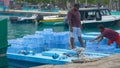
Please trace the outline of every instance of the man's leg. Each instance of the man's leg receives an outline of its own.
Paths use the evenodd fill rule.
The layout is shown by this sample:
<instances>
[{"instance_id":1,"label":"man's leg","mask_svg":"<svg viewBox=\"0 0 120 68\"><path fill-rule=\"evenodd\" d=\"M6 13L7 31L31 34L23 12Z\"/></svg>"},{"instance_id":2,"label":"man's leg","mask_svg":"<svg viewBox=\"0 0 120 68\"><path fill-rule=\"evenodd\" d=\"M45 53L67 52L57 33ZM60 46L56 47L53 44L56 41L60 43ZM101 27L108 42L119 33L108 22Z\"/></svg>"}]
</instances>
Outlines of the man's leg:
<instances>
[{"instance_id":1,"label":"man's leg","mask_svg":"<svg viewBox=\"0 0 120 68\"><path fill-rule=\"evenodd\" d=\"M72 32L70 32L70 44L69 45L70 49L74 49L74 28Z\"/></svg>"},{"instance_id":2,"label":"man's leg","mask_svg":"<svg viewBox=\"0 0 120 68\"><path fill-rule=\"evenodd\" d=\"M120 48L120 40L117 40L116 43L116 45L117 43L116 48Z\"/></svg>"},{"instance_id":3,"label":"man's leg","mask_svg":"<svg viewBox=\"0 0 120 68\"><path fill-rule=\"evenodd\" d=\"M82 47L85 47L82 40L81 35L82 33L80 28L77 28L77 33L78 39Z\"/></svg>"},{"instance_id":4,"label":"man's leg","mask_svg":"<svg viewBox=\"0 0 120 68\"><path fill-rule=\"evenodd\" d=\"M116 39L116 44L117 44L116 48L120 48L120 34L117 40Z\"/></svg>"},{"instance_id":5,"label":"man's leg","mask_svg":"<svg viewBox=\"0 0 120 68\"><path fill-rule=\"evenodd\" d=\"M70 49L74 49L75 48L74 43L74 38L72 36L70 39Z\"/></svg>"},{"instance_id":6,"label":"man's leg","mask_svg":"<svg viewBox=\"0 0 120 68\"><path fill-rule=\"evenodd\" d=\"M110 40L108 40L108 45L110 45L115 41Z\"/></svg>"},{"instance_id":7,"label":"man's leg","mask_svg":"<svg viewBox=\"0 0 120 68\"><path fill-rule=\"evenodd\" d=\"M73 27L73 31L71 32L70 33L70 49L74 49L75 48L74 44L75 32L76 29Z\"/></svg>"},{"instance_id":8,"label":"man's leg","mask_svg":"<svg viewBox=\"0 0 120 68\"><path fill-rule=\"evenodd\" d=\"M78 37L78 39L82 47L86 47L84 45L81 37Z\"/></svg>"}]
</instances>

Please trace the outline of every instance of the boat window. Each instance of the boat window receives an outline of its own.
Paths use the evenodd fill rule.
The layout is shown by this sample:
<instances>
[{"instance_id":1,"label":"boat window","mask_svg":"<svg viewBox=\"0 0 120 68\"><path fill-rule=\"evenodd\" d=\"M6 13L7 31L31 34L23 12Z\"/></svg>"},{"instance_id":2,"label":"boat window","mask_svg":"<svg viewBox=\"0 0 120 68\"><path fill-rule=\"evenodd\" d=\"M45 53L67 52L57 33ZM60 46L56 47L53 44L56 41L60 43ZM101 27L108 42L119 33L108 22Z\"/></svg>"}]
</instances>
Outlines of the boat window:
<instances>
[{"instance_id":1,"label":"boat window","mask_svg":"<svg viewBox=\"0 0 120 68\"><path fill-rule=\"evenodd\" d=\"M109 11L107 10L101 10L100 12L102 16L105 16L110 15Z\"/></svg>"},{"instance_id":2,"label":"boat window","mask_svg":"<svg viewBox=\"0 0 120 68\"><path fill-rule=\"evenodd\" d=\"M101 13L100 15L100 11L96 11L96 20L101 20L102 18Z\"/></svg>"},{"instance_id":3,"label":"boat window","mask_svg":"<svg viewBox=\"0 0 120 68\"><path fill-rule=\"evenodd\" d=\"M94 11L90 11L85 13L86 20L95 20L95 18L96 12Z\"/></svg>"}]
</instances>

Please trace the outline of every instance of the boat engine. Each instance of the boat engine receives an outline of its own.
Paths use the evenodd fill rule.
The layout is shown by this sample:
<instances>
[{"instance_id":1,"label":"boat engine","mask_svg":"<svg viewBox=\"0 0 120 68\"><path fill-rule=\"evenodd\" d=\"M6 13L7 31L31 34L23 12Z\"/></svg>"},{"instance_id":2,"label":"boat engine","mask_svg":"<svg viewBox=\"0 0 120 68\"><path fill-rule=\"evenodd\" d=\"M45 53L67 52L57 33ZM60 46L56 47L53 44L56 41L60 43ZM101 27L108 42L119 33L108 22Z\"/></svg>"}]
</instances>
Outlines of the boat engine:
<instances>
[{"instance_id":1,"label":"boat engine","mask_svg":"<svg viewBox=\"0 0 120 68\"><path fill-rule=\"evenodd\" d=\"M37 23L38 22L41 20L43 20L43 15L38 14L37 18L36 19Z\"/></svg>"}]
</instances>

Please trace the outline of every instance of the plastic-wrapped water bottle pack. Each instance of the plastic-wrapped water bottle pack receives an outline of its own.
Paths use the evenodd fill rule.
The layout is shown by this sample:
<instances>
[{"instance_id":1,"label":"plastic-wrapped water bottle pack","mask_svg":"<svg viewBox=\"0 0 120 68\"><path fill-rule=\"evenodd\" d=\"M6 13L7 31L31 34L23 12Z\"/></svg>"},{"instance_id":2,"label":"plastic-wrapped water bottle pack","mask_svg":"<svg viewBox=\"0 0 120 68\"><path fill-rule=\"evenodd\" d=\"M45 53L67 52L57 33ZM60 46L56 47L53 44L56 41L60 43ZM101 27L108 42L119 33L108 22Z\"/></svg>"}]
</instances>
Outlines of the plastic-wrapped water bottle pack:
<instances>
[{"instance_id":1,"label":"plastic-wrapped water bottle pack","mask_svg":"<svg viewBox=\"0 0 120 68\"><path fill-rule=\"evenodd\" d=\"M100 42L100 44L98 44L98 42L96 41L94 42L87 41L87 43L86 43L86 49L87 51L92 51L92 52L100 52L100 53L114 53L114 50L115 50L115 45L116 45L115 43L112 44L111 45L107 45L107 43L106 43L107 42L106 39ZM103 43L104 41L105 43ZM106 41L106 42L105 41Z\"/></svg>"},{"instance_id":2,"label":"plastic-wrapped water bottle pack","mask_svg":"<svg viewBox=\"0 0 120 68\"><path fill-rule=\"evenodd\" d=\"M86 41L86 50L91 51L95 51L96 50L98 46L97 41L94 42Z\"/></svg>"},{"instance_id":3,"label":"plastic-wrapped water bottle pack","mask_svg":"<svg viewBox=\"0 0 120 68\"><path fill-rule=\"evenodd\" d=\"M14 40L16 39L12 40L8 40L8 42L11 46L8 48L8 52L13 53L18 53L19 50L23 50L24 48L23 44L23 40L20 38L21 39L18 39Z\"/></svg>"},{"instance_id":4,"label":"plastic-wrapped water bottle pack","mask_svg":"<svg viewBox=\"0 0 120 68\"><path fill-rule=\"evenodd\" d=\"M53 30L51 29L45 29L42 31L36 31L34 35L27 35L22 38L15 39L11 40L8 40L9 44L10 44L12 45L8 48L8 52L13 53L18 53L23 51L26 52L34 52L39 53L45 50L46 49L57 48L68 49L69 39L68 32L53 32Z\"/></svg>"}]
</instances>

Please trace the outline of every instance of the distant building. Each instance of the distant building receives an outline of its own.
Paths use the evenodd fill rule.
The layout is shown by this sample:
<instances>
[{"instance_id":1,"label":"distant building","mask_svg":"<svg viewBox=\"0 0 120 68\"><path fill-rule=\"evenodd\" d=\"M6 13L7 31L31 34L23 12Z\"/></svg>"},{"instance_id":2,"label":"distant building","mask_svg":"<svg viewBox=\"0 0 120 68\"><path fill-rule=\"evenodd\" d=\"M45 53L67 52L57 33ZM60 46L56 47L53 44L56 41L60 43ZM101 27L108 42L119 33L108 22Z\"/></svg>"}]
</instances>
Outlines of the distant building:
<instances>
[{"instance_id":1,"label":"distant building","mask_svg":"<svg viewBox=\"0 0 120 68\"><path fill-rule=\"evenodd\" d=\"M9 6L10 0L0 0L0 6Z\"/></svg>"}]
</instances>

